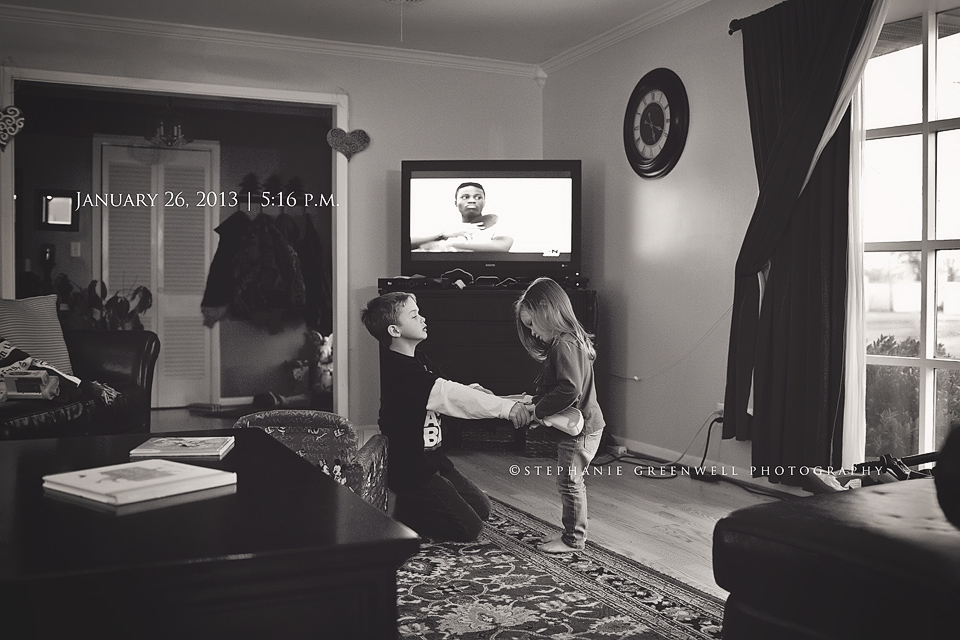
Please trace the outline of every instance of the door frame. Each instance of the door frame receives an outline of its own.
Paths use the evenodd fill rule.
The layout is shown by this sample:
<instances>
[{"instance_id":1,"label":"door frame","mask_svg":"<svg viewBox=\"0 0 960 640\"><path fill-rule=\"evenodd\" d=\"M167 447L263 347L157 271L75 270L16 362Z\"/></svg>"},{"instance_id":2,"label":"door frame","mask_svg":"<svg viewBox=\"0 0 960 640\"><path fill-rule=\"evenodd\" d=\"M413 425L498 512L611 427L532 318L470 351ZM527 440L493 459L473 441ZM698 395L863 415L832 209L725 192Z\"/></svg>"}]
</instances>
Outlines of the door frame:
<instances>
[{"instance_id":1,"label":"door frame","mask_svg":"<svg viewBox=\"0 0 960 640\"><path fill-rule=\"evenodd\" d=\"M184 94L199 96L289 102L332 107L333 127L349 131L347 94L273 89L122 77L49 70L12 68L4 66L0 71L0 104L14 104L14 82L20 80L132 91ZM348 223L349 217L348 158L331 150L333 157L333 214L332 219L333 275L333 358L334 370L333 411L349 419L349 330ZM15 249L14 158L17 138L13 138L0 156L0 297L14 299L16 266Z\"/></svg>"}]
</instances>

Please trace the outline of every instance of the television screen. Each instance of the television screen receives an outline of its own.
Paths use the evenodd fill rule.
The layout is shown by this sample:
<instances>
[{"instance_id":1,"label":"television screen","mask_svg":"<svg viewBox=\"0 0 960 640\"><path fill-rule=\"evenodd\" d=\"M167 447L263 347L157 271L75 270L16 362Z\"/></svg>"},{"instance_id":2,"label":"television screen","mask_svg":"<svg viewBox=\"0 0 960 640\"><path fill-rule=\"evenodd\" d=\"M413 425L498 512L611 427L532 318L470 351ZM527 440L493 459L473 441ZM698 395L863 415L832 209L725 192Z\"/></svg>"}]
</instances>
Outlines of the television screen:
<instances>
[{"instance_id":1,"label":"television screen","mask_svg":"<svg viewBox=\"0 0 960 640\"><path fill-rule=\"evenodd\" d=\"M448 271L459 268L475 276L490 275L502 277L578 276L580 268L580 160L457 160L453 161L406 161L402 163L401 258L402 274L437 277Z\"/></svg>"}]
</instances>

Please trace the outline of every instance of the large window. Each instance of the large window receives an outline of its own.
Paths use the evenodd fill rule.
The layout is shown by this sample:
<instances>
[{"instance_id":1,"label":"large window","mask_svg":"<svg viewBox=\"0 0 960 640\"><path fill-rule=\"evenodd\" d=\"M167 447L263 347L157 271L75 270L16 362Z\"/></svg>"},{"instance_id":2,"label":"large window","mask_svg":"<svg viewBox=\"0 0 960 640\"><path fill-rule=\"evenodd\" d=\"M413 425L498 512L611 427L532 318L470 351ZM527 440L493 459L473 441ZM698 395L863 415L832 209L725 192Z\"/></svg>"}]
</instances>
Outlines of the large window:
<instances>
[{"instance_id":1,"label":"large window","mask_svg":"<svg viewBox=\"0 0 960 640\"><path fill-rule=\"evenodd\" d=\"M949 430L960 423L960 8L885 25L863 79L863 122L867 131L863 157L864 316L867 345L866 396L866 457L890 454L898 457L937 450Z\"/></svg>"}]
</instances>

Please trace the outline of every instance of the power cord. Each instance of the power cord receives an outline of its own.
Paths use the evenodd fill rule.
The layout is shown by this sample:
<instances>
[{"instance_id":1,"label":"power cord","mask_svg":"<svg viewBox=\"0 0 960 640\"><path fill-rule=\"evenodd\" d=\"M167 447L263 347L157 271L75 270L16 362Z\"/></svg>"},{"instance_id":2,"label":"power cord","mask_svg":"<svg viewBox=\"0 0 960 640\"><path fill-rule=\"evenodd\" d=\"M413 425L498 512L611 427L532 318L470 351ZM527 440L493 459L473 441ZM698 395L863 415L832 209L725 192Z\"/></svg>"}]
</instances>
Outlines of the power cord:
<instances>
[{"instance_id":1,"label":"power cord","mask_svg":"<svg viewBox=\"0 0 960 640\"><path fill-rule=\"evenodd\" d=\"M611 456L610 460L594 461L593 466L603 466L617 462L624 462L637 464L634 471L637 476L653 479L673 479L680 476L679 468L690 470L690 467L681 463L696 439L709 424L711 430L708 430L707 441L699 468L702 469L707 455L707 449L713 424L722 423L722 415L718 412L713 412L707 419L693 437L688 445L676 460L670 462L650 456L642 456L630 453L624 454L605 454ZM690 477L696 477L697 472L689 472ZM646 469L639 468L645 464L649 467ZM655 468L650 463L656 463Z\"/></svg>"},{"instance_id":2,"label":"power cord","mask_svg":"<svg viewBox=\"0 0 960 640\"><path fill-rule=\"evenodd\" d=\"M723 476L706 472L705 462L708 451L712 429L715 424L722 424L723 420L722 415L717 415L711 422L707 432L706 442L704 450L703 456L698 467L692 468L693 472L690 477L695 480L711 482L718 482Z\"/></svg>"},{"instance_id":3,"label":"power cord","mask_svg":"<svg viewBox=\"0 0 960 640\"><path fill-rule=\"evenodd\" d=\"M695 480L710 482L724 481L735 485L749 493L783 500L796 498L792 494L753 485L747 481L721 474L708 473L705 464L712 428L716 424L722 424L724 418L720 412L714 412L708 417L684 451L676 460L669 462L661 458L629 452L622 454L607 453L608 459L595 459L591 464L598 467L618 462L626 462L638 466L634 469L635 475L651 479L671 479L686 475ZM698 466L691 466L680 463L704 428L708 428L707 439L702 457ZM640 469L640 465L647 465L648 469ZM680 469L686 470L684 474L680 474Z\"/></svg>"}]
</instances>

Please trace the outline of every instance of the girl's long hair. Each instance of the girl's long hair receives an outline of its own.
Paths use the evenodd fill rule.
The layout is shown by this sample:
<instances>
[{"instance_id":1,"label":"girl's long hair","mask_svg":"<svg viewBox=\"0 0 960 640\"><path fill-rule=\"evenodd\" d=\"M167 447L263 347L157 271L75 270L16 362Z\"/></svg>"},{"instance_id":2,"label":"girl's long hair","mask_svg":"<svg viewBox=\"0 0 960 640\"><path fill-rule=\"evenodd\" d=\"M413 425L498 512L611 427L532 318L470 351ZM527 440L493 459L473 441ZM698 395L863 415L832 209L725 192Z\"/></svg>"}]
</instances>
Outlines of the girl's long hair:
<instances>
[{"instance_id":1,"label":"girl's long hair","mask_svg":"<svg viewBox=\"0 0 960 640\"><path fill-rule=\"evenodd\" d=\"M594 359L596 355L591 334L587 332L574 313L569 297L559 284L549 278L541 277L532 282L514 305L515 320L520 341L531 356L538 362L544 361L550 346L534 337L530 329L520 319L521 310L525 310L543 327L550 330L557 336L562 333L571 334L585 348L590 358Z\"/></svg>"}]
</instances>

